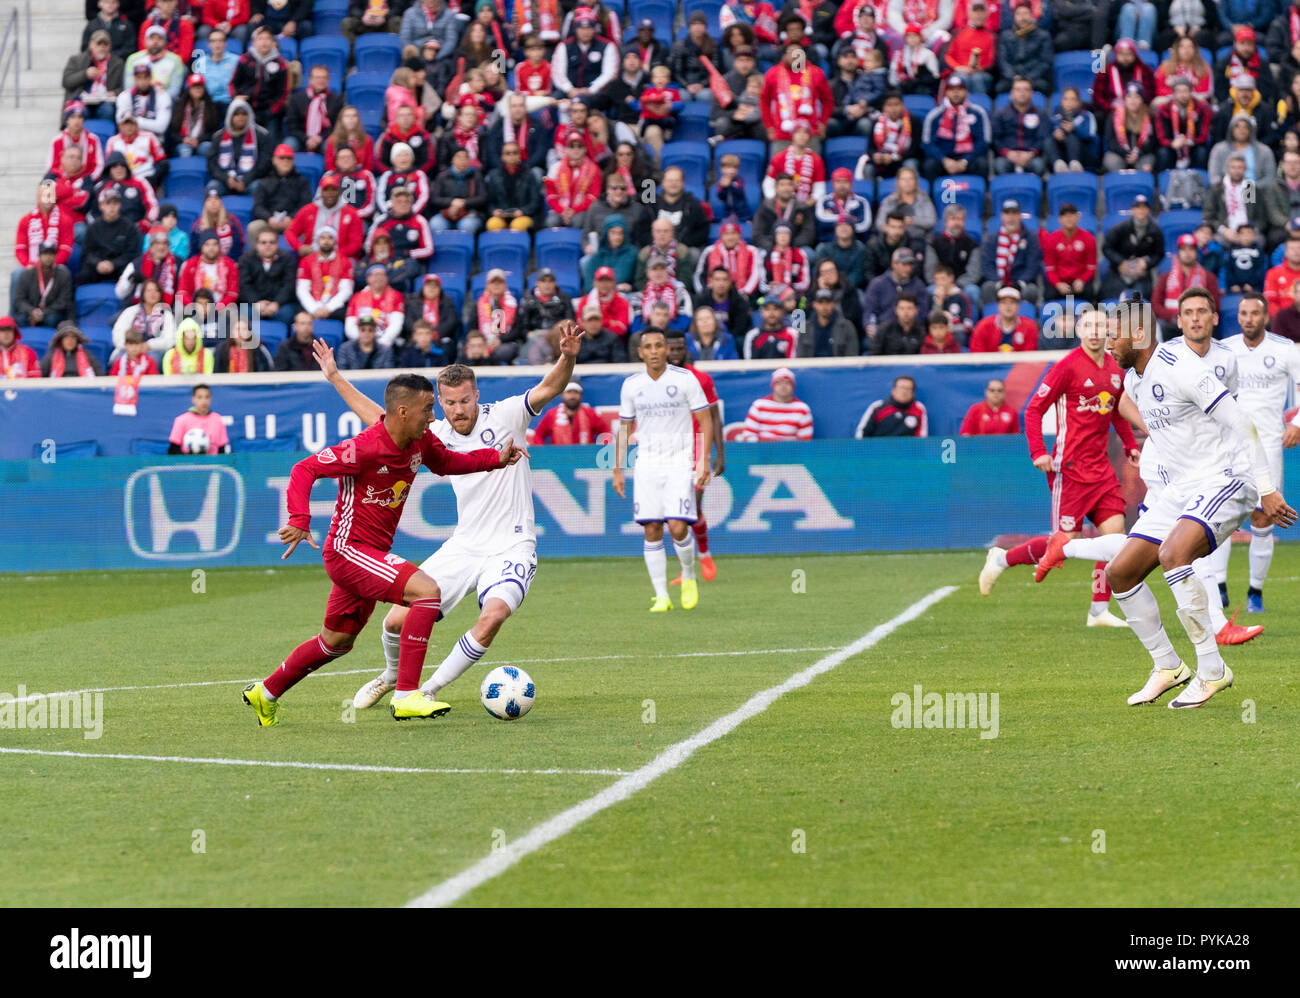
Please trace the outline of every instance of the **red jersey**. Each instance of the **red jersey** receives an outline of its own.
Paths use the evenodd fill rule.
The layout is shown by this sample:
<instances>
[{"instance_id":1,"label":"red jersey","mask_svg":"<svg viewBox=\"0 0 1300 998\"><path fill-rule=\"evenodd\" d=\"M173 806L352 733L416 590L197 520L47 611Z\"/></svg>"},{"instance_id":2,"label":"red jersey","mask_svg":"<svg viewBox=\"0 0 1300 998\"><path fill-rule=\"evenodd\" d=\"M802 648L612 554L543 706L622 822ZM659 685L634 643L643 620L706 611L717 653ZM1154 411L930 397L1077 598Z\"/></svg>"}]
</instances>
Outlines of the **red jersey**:
<instances>
[{"instance_id":1,"label":"red jersey","mask_svg":"<svg viewBox=\"0 0 1300 998\"><path fill-rule=\"evenodd\" d=\"M1099 365L1079 346L1050 368L1026 407L1025 430L1032 460L1047 454L1042 431L1042 417L1049 407L1055 406L1057 423L1055 446L1052 453L1053 469L1068 479L1084 482L1114 481L1114 473L1107 456L1109 429L1113 423L1127 453L1137 447L1131 427L1118 413L1118 402L1123 393L1121 369L1107 352Z\"/></svg>"},{"instance_id":2,"label":"red jersey","mask_svg":"<svg viewBox=\"0 0 1300 998\"><path fill-rule=\"evenodd\" d=\"M422 463L437 475L464 474L493 470L501 465L497 450L485 448L462 454L450 451L430 431L401 449L397 447L381 420L351 439L324 449L294 465L287 492L289 524L305 531L310 527L309 496L316 478L339 478L339 492L325 547L346 558L366 557L349 549L356 543L388 552L411 484Z\"/></svg>"},{"instance_id":3,"label":"red jersey","mask_svg":"<svg viewBox=\"0 0 1300 998\"><path fill-rule=\"evenodd\" d=\"M1020 430L1019 417L1015 409L1007 403L995 410L990 408L986 402L982 400L969 407L960 429L960 435L979 435L1018 434Z\"/></svg>"},{"instance_id":4,"label":"red jersey","mask_svg":"<svg viewBox=\"0 0 1300 998\"><path fill-rule=\"evenodd\" d=\"M712 377L694 366L688 359L686 369L695 376L700 385L709 406L715 406L719 400ZM693 458L696 463L700 456L701 434L701 414L711 419L713 415L705 410L698 413L692 413L694 428Z\"/></svg>"},{"instance_id":5,"label":"red jersey","mask_svg":"<svg viewBox=\"0 0 1300 998\"><path fill-rule=\"evenodd\" d=\"M1039 233L1045 273L1049 284L1054 285L1059 282L1071 283L1077 279L1087 283L1092 281L1097 271L1097 246L1092 234L1081 228L1077 228L1072 236L1067 237L1063 230Z\"/></svg>"},{"instance_id":6,"label":"red jersey","mask_svg":"<svg viewBox=\"0 0 1300 998\"><path fill-rule=\"evenodd\" d=\"M971 353L990 352L1031 351L1037 350L1038 331L1036 323L1023 315L1017 317L1015 328L1008 333L999 324L1000 317L995 313L980 320L972 331L968 346Z\"/></svg>"},{"instance_id":7,"label":"red jersey","mask_svg":"<svg viewBox=\"0 0 1300 998\"><path fill-rule=\"evenodd\" d=\"M534 432L534 439L537 444L568 445L594 443L599 435L611 433L609 423L589 405L580 403L577 413L571 414L563 404L552 408L543 415Z\"/></svg>"}]
</instances>

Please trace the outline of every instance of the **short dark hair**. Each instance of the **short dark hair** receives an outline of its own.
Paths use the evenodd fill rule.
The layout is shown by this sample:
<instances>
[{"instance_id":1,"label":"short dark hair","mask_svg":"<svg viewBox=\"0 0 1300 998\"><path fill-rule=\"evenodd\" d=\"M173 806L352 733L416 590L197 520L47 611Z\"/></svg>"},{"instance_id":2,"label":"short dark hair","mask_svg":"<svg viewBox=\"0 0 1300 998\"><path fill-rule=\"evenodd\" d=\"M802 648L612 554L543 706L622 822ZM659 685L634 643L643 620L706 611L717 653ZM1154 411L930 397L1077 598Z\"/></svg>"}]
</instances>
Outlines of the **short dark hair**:
<instances>
[{"instance_id":1,"label":"short dark hair","mask_svg":"<svg viewBox=\"0 0 1300 998\"><path fill-rule=\"evenodd\" d=\"M725 273L729 278L731 275L729 268L719 265L712 268L709 273L710 277L719 272Z\"/></svg>"},{"instance_id":2,"label":"short dark hair","mask_svg":"<svg viewBox=\"0 0 1300 998\"><path fill-rule=\"evenodd\" d=\"M782 172L775 177L774 183L779 183L784 180L789 180L793 183L795 178L790 173Z\"/></svg>"},{"instance_id":3,"label":"short dark hair","mask_svg":"<svg viewBox=\"0 0 1300 998\"><path fill-rule=\"evenodd\" d=\"M1239 304L1249 300L1257 300L1267 309L1268 305L1267 300L1264 295L1259 292L1253 291L1249 291L1241 294Z\"/></svg>"},{"instance_id":4,"label":"short dark hair","mask_svg":"<svg viewBox=\"0 0 1300 998\"><path fill-rule=\"evenodd\" d=\"M914 305L917 305L917 297L914 292L904 291L898 294L897 299L897 303L908 302Z\"/></svg>"},{"instance_id":5,"label":"short dark hair","mask_svg":"<svg viewBox=\"0 0 1300 998\"><path fill-rule=\"evenodd\" d=\"M394 376L387 384L384 395L384 401L385 409L390 410L407 401L412 394L426 393L433 393L433 385L425 376L411 373Z\"/></svg>"},{"instance_id":6,"label":"short dark hair","mask_svg":"<svg viewBox=\"0 0 1300 998\"><path fill-rule=\"evenodd\" d=\"M950 321L948 314L941 310L933 310L928 317L928 325L937 325L950 326Z\"/></svg>"},{"instance_id":7,"label":"short dark hair","mask_svg":"<svg viewBox=\"0 0 1300 998\"><path fill-rule=\"evenodd\" d=\"M943 262L937 262L932 272L936 274L943 272L955 277L955 269L950 265Z\"/></svg>"},{"instance_id":8,"label":"short dark hair","mask_svg":"<svg viewBox=\"0 0 1300 998\"><path fill-rule=\"evenodd\" d=\"M646 326L642 332L641 336L643 341L645 336L655 334L662 336L667 340L667 330L661 327L653 326Z\"/></svg>"},{"instance_id":9,"label":"short dark hair","mask_svg":"<svg viewBox=\"0 0 1300 998\"><path fill-rule=\"evenodd\" d=\"M905 212L899 208L895 208L888 213L886 217L886 221L899 221L906 222L907 216Z\"/></svg>"},{"instance_id":10,"label":"short dark hair","mask_svg":"<svg viewBox=\"0 0 1300 998\"><path fill-rule=\"evenodd\" d=\"M192 389L192 398L199 390L206 390L211 394L211 389L209 385L205 383L196 384Z\"/></svg>"},{"instance_id":11,"label":"short dark hair","mask_svg":"<svg viewBox=\"0 0 1300 998\"><path fill-rule=\"evenodd\" d=\"M443 369L437 377L437 383L439 387L455 388L467 382L476 388L476 376L472 367L462 364L452 364Z\"/></svg>"},{"instance_id":12,"label":"short dark hair","mask_svg":"<svg viewBox=\"0 0 1300 998\"><path fill-rule=\"evenodd\" d=\"M891 388L897 386L900 382L907 381L911 383L914 391L916 387L916 382L915 378L909 375L900 375L895 378L891 384Z\"/></svg>"},{"instance_id":13,"label":"short dark hair","mask_svg":"<svg viewBox=\"0 0 1300 998\"><path fill-rule=\"evenodd\" d=\"M1204 298L1209 302L1211 309L1217 313L1218 309L1215 305L1214 298L1207 289L1199 287L1189 287L1180 294L1178 301L1178 308L1180 312L1184 302L1196 298Z\"/></svg>"}]
</instances>

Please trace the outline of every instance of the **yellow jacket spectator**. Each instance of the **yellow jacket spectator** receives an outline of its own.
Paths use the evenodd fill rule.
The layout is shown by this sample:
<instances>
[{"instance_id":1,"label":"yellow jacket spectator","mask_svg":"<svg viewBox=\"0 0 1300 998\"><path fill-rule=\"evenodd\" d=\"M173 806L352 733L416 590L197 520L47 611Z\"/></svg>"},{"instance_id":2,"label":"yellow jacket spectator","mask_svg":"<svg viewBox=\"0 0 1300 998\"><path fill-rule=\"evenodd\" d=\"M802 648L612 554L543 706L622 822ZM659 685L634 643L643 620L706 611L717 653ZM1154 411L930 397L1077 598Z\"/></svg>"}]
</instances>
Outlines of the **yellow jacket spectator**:
<instances>
[{"instance_id":1,"label":"yellow jacket spectator","mask_svg":"<svg viewBox=\"0 0 1300 998\"><path fill-rule=\"evenodd\" d=\"M195 374L211 374L214 370L215 358L214 351L203 346L199 327L195 320L187 318L181 322L177 330L178 340L177 345L168 350L164 356L160 371L164 375Z\"/></svg>"}]
</instances>

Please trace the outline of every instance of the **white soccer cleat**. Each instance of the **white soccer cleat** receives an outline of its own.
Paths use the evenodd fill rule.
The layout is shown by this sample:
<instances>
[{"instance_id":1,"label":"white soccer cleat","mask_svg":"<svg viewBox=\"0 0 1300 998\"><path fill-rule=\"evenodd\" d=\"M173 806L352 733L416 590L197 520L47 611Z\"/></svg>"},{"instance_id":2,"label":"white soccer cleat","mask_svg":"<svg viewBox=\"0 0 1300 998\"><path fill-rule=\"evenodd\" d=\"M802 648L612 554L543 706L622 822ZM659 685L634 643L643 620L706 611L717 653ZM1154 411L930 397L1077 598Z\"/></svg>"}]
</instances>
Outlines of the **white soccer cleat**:
<instances>
[{"instance_id":1,"label":"white soccer cleat","mask_svg":"<svg viewBox=\"0 0 1300 998\"><path fill-rule=\"evenodd\" d=\"M1174 709L1195 708L1203 705L1216 693L1233 685L1234 677L1232 672L1225 662L1223 678L1215 680L1205 680L1197 674L1185 689L1169 702L1168 707Z\"/></svg>"},{"instance_id":2,"label":"white soccer cleat","mask_svg":"<svg viewBox=\"0 0 1300 998\"><path fill-rule=\"evenodd\" d=\"M1087 627L1104 627L1127 628L1129 626L1126 620L1113 614L1108 609L1099 614L1094 615L1089 613L1086 624Z\"/></svg>"},{"instance_id":3,"label":"white soccer cleat","mask_svg":"<svg viewBox=\"0 0 1300 998\"><path fill-rule=\"evenodd\" d=\"M1005 566L999 565L997 559L1005 553L1005 549L996 546L989 549L984 566L979 575L979 590L982 595L989 595L997 579L1005 570Z\"/></svg>"},{"instance_id":4,"label":"white soccer cleat","mask_svg":"<svg viewBox=\"0 0 1300 998\"><path fill-rule=\"evenodd\" d=\"M395 683L387 682L381 674L360 688L354 696L353 705L355 709L365 709L374 706L386 695L395 689Z\"/></svg>"},{"instance_id":5,"label":"white soccer cleat","mask_svg":"<svg viewBox=\"0 0 1300 998\"><path fill-rule=\"evenodd\" d=\"M1127 703L1132 706L1153 702L1170 689L1186 683L1193 678L1192 671L1181 661L1178 668L1170 670L1153 669L1142 689L1128 697Z\"/></svg>"}]
</instances>

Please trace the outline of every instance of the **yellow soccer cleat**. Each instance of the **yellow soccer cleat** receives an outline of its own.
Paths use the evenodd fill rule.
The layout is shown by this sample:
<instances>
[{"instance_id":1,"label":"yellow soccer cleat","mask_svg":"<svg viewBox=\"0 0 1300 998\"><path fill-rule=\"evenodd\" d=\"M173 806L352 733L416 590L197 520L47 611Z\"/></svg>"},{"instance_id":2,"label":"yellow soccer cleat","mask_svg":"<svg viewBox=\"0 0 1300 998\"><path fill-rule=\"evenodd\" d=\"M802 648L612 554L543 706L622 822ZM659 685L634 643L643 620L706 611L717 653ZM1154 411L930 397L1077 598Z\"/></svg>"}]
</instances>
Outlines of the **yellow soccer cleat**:
<instances>
[{"instance_id":1,"label":"yellow soccer cleat","mask_svg":"<svg viewBox=\"0 0 1300 998\"><path fill-rule=\"evenodd\" d=\"M674 607L669 597L656 597L652 598L652 603L650 609L650 613L659 613L671 611Z\"/></svg>"},{"instance_id":2,"label":"yellow soccer cleat","mask_svg":"<svg viewBox=\"0 0 1300 998\"><path fill-rule=\"evenodd\" d=\"M405 694L399 698L395 695L391 705L391 712L395 720L402 721L409 719L433 719L448 714L452 707L445 702L437 701L418 689Z\"/></svg>"},{"instance_id":3,"label":"yellow soccer cleat","mask_svg":"<svg viewBox=\"0 0 1300 998\"><path fill-rule=\"evenodd\" d=\"M681 605L684 610L689 610L695 608L698 604L699 598L697 580L693 579L683 579L681 589Z\"/></svg>"},{"instance_id":4,"label":"yellow soccer cleat","mask_svg":"<svg viewBox=\"0 0 1300 998\"><path fill-rule=\"evenodd\" d=\"M267 701L263 684L259 681L245 687L241 695L244 703L256 710L260 727L278 726L278 701Z\"/></svg>"}]
</instances>

